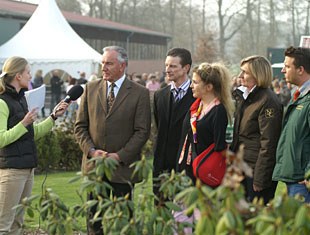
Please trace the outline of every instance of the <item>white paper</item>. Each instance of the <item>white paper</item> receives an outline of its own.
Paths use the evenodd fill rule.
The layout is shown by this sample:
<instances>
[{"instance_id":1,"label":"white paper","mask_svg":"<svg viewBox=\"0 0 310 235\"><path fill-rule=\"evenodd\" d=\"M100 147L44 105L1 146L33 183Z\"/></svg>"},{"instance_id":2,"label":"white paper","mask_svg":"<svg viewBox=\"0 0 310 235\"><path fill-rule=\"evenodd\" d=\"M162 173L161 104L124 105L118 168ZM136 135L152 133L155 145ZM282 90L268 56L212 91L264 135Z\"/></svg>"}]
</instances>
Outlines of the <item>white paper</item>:
<instances>
[{"instance_id":1,"label":"white paper","mask_svg":"<svg viewBox=\"0 0 310 235\"><path fill-rule=\"evenodd\" d=\"M44 107L45 100L46 88L45 84L44 84L39 87L25 92L25 96L28 106L28 110L30 111L35 108L40 109Z\"/></svg>"}]
</instances>

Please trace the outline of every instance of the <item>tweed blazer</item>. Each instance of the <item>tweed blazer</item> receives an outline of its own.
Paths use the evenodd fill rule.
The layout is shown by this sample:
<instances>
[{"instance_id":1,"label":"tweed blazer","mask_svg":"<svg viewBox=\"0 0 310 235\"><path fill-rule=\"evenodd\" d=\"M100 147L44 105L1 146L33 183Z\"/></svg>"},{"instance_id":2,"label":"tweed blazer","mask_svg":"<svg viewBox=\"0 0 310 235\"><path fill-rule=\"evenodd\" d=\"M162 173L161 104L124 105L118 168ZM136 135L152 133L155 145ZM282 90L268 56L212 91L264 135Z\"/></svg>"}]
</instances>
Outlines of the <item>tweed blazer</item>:
<instances>
[{"instance_id":1,"label":"tweed blazer","mask_svg":"<svg viewBox=\"0 0 310 235\"><path fill-rule=\"evenodd\" d=\"M121 161L112 178L111 182L120 183L125 183L130 182L135 183L136 180L132 179L132 175L133 169L128 167L135 161L140 160L141 150L149 137L151 124L151 114L149 92L146 88L126 78L120 88L113 105L109 113L107 111L107 82L102 79L93 81L86 84L79 108L77 113L77 117L75 125L75 136L83 152L83 157L87 156L91 148L101 149L110 153L114 152L118 154Z\"/></svg>"}]
</instances>

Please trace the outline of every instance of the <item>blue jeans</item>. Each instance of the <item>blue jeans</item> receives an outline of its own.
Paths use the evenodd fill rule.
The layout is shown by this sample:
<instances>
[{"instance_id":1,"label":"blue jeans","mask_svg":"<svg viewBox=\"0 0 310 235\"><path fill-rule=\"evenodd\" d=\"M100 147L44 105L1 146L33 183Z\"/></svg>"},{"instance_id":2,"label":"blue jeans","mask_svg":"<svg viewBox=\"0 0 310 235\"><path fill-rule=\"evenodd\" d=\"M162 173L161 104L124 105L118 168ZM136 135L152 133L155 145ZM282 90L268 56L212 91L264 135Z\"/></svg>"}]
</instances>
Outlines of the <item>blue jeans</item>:
<instances>
[{"instance_id":1,"label":"blue jeans","mask_svg":"<svg viewBox=\"0 0 310 235\"><path fill-rule=\"evenodd\" d=\"M306 203L310 203L310 193L305 184L291 183L286 183L288 194L288 195L293 197L298 194L304 197Z\"/></svg>"}]
</instances>

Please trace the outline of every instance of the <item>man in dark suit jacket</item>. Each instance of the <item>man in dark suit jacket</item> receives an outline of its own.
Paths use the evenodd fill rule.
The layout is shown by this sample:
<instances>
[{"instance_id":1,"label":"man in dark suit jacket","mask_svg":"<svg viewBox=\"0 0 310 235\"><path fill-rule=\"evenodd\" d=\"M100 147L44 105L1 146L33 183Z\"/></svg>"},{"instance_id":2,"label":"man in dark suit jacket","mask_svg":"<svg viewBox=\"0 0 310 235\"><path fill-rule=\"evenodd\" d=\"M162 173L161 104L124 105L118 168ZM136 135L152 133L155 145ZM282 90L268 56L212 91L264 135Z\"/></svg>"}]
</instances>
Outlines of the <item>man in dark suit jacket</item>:
<instances>
[{"instance_id":1,"label":"man in dark suit jacket","mask_svg":"<svg viewBox=\"0 0 310 235\"><path fill-rule=\"evenodd\" d=\"M128 62L128 58L125 49L115 46L103 48L102 67L102 71L103 79L89 82L85 85L85 88L78 111L75 126L75 132L76 138L85 156L89 158L101 155L107 153L107 157L115 159L120 163L113 175L111 182L104 178L113 188L112 193L116 196L125 196L127 193L131 197L132 186L137 182L131 178L133 171L129 166L134 162L140 159L141 150L149 137L151 122L151 114L149 94L148 90L144 87L130 80L126 77L125 72ZM95 234L102 234L101 223L96 223L88 230L95 230ZM109 104L111 88L112 86L115 99L113 104Z\"/></svg>"},{"instance_id":2,"label":"man in dark suit jacket","mask_svg":"<svg viewBox=\"0 0 310 235\"><path fill-rule=\"evenodd\" d=\"M154 172L153 176L155 177L164 172L169 172L173 169L176 169L182 126L183 121L186 114L194 100L190 87L190 80L188 76L191 67L192 61L190 52L183 48L174 48L169 50L166 57L165 65L167 78L170 83L171 84L155 92L154 97L154 113L155 121L158 131L154 155ZM159 185L154 184L154 193L157 194L158 188Z\"/></svg>"}]
</instances>

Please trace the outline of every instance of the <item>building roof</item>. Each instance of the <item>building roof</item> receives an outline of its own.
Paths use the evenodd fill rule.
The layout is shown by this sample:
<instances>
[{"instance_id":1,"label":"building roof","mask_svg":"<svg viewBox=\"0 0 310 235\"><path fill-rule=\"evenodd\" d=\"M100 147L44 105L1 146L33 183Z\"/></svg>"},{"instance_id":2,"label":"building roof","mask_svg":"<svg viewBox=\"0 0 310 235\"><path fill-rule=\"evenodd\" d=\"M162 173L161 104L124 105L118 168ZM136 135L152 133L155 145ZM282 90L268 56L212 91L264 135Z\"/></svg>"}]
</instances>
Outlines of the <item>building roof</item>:
<instances>
[{"instance_id":1,"label":"building roof","mask_svg":"<svg viewBox=\"0 0 310 235\"><path fill-rule=\"evenodd\" d=\"M171 38L171 36L167 34L146 29L129 25L124 24L103 19L95 18L87 16L80 15L76 13L65 11L61 11L69 23L74 24L89 26L104 29L119 30L117 31L127 32L132 33L130 32L141 34L157 36L158 37ZM23 18L27 20L31 17L37 6L37 4L34 4L9 0L0 0L0 6L1 4L0 12L0 16L5 16L15 18Z\"/></svg>"}]
</instances>

